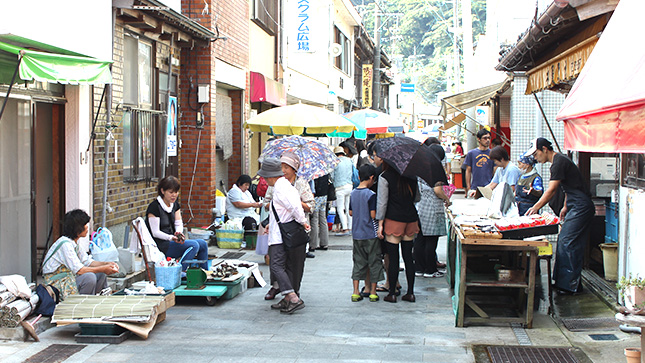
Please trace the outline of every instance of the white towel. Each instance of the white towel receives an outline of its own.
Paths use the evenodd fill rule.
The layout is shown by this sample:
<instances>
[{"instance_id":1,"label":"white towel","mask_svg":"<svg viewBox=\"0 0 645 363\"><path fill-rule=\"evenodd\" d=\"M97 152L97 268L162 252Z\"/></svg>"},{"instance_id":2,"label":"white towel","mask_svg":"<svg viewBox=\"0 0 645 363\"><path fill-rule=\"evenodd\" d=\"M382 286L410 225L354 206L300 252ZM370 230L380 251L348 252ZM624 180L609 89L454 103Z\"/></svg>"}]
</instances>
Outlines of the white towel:
<instances>
[{"instance_id":1,"label":"white towel","mask_svg":"<svg viewBox=\"0 0 645 363\"><path fill-rule=\"evenodd\" d=\"M18 297L27 299L31 297L32 293L28 285L24 276L20 275L8 275L6 276L0 276L0 284L2 284L6 287L9 292Z\"/></svg>"},{"instance_id":2,"label":"white towel","mask_svg":"<svg viewBox=\"0 0 645 363\"><path fill-rule=\"evenodd\" d=\"M158 262L165 259L165 255L159 250L145 222L142 217L139 217L132 222L138 229L142 239L142 243L145 247L146 256L149 262ZM130 235L129 251L135 254L140 252L141 250L139 242L139 238L135 230L133 230Z\"/></svg>"}]
</instances>

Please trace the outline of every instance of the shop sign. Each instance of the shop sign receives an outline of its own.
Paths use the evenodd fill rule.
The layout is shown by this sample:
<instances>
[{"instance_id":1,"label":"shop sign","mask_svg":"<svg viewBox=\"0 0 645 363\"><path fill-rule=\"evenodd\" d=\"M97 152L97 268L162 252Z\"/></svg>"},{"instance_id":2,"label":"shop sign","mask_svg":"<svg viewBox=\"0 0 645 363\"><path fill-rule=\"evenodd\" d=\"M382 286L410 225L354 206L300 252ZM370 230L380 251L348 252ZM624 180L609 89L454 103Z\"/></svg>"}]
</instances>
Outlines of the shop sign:
<instances>
[{"instance_id":1,"label":"shop sign","mask_svg":"<svg viewBox=\"0 0 645 363\"><path fill-rule=\"evenodd\" d=\"M552 88L557 85L577 78L599 38L595 36L584 41L528 72L528 82L525 94L531 94L546 89Z\"/></svg>"},{"instance_id":2,"label":"shop sign","mask_svg":"<svg viewBox=\"0 0 645 363\"><path fill-rule=\"evenodd\" d=\"M305 52L309 53L314 51L311 41L312 18L311 20L310 16L312 13L311 5L309 0L299 0L292 3L295 5L296 15L295 27L296 37L296 52Z\"/></svg>"},{"instance_id":3,"label":"shop sign","mask_svg":"<svg viewBox=\"0 0 645 363\"><path fill-rule=\"evenodd\" d=\"M372 64L364 64L362 67L362 92L363 108L371 108L372 104L372 89L373 73L373 69Z\"/></svg>"}]
</instances>

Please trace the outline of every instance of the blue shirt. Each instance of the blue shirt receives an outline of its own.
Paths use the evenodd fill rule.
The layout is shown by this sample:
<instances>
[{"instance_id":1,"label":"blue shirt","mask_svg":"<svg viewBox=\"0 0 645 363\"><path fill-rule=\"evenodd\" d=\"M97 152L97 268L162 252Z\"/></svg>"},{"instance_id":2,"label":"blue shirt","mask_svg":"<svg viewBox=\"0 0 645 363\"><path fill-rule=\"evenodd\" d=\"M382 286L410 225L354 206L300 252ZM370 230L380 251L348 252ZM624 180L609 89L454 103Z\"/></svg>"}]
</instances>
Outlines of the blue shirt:
<instances>
[{"instance_id":1,"label":"blue shirt","mask_svg":"<svg viewBox=\"0 0 645 363\"><path fill-rule=\"evenodd\" d=\"M493 177L493 172L494 162L489 158L490 151L489 149L483 150L477 149L470 150L467 154L463 165L472 167L472 173L471 190L476 190L480 186L487 186Z\"/></svg>"},{"instance_id":2,"label":"blue shirt","mask_svg":"<svg viewBox=\"0 0 645 363\"><path fill-rule=\"evenodd\" d=\"M371 216L370 211L376 211L376 194L368 188L357 188L352 191L350 195L350 201L349 210L352 211L352 238L356 240L362 240L377 238L377 223Z\"/></svg>"},{"instance_id":3,"label":"blue shirt","mask_svg":"<svg viewBox=\"0 0 645 363\"><path fill-rule=\"evenodd\" d=\"M337 188L347 185L352 185L353 165L351 159L341 155L339 158L340 160L339 164L337 165L332 173L333 183L334 187Z\"/></svg>"},{"instance_id":4,"label":"blue shirt","mask_svg":"<svg viewBox=\"0 0 645 363\"><path fill-rule=\"evenodd\" d=\"M504 182L511 186L515 186L522 174L522 173L516 165L511 162L509 162L505 168L498 167L491 182L498 184Z\"/></svg>"}]
</instances>

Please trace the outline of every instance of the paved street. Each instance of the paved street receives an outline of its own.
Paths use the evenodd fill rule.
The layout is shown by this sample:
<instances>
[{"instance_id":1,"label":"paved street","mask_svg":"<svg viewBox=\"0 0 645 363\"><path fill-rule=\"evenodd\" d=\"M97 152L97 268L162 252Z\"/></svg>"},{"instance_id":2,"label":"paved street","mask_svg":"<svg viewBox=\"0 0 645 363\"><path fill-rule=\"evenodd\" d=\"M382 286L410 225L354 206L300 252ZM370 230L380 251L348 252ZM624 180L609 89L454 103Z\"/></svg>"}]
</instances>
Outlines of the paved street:
<instances>
[{"instance_id":1,"label":"paved street","mask_svg":"<svg viewBox=\"0 0 645 363\"><path fill-rule=\"evenodd\" d=\"M232 300L219 302L213 307L206 306L201 300L178 299L176 306L168 310L167 319L155 328L147 340L133 336L119 345L92 344L70 357L66 362L135 362L139 361L252 362L315 362L338 361L425 362L475 362L472 345L518 345L518 339L511 327L477 327L455 328L449 290L445 279L417 279L417 303L400 302L393 304L381 301L373 303L366 299L357 303L351 303L351 237L331 237L332 250L316 252L316 259L307 259L302 294L306 308L291 315L285 315L269 308L270 303L262 299L268 288L252 288ZM588 335L594 332L572 333L560 327L547 315L537 311L533 329L524 330L533 346L581 347L593 362L614 362L622 360L622 349L627 346L638 346L638 338L615 330L600 332L615 334L619 341L592 341ZM74 336L80 329L76 326L49 329L42 334L40 343L0 342L0 357L9 362L22 361L53 343L75 344ZM443 237L439 247L440 259L444 260L445 242ZM249 251L244 258L260 262L260 257ZM264 276L268 276L268 266L261 264Z\"/></svg>"}]
</instances>

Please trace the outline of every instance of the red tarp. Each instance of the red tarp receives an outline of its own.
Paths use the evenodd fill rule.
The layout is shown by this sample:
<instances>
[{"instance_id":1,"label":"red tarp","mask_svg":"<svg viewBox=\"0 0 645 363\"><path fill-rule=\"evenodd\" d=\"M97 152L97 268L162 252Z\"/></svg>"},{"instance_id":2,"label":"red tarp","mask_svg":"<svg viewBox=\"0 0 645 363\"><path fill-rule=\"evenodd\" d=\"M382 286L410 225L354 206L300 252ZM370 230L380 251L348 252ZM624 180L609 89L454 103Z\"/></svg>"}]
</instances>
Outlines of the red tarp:
<instances>
[{"instance_id":1,"label":"red tarp","mask_svg":"<svg viewBox=\"0 0 645 363\"><path fill-rule=\"evenodd\" d=\"M645 0L621 0L583 69L557 115L557 120L565 122L565 150L604 152L645 152L645 47L641 44L645 31L642 24L645 11Z\"/></svg>"}]
</instances>

